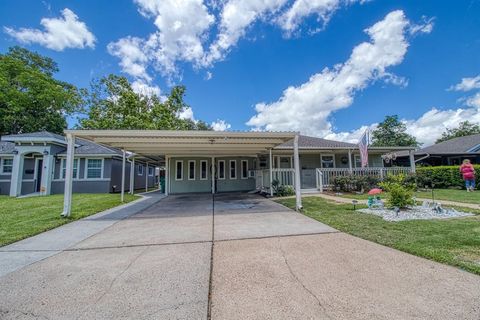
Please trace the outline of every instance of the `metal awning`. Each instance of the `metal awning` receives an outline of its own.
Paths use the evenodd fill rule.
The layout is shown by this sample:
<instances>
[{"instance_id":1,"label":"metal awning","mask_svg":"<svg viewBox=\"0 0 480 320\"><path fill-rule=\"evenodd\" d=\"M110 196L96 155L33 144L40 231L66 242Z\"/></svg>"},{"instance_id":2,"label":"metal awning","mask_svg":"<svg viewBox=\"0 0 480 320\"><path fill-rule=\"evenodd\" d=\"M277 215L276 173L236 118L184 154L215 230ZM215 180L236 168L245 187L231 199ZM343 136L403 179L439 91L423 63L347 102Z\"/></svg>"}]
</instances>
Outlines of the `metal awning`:
<instances>
[{"instance_id":1,"label":"metal awning","mask_svg":"<svg viewBox=\"0 0 480 320\"><path fill-rule=\"evenodd\" d=\"M65 133L77 137L87 139L99 144L122 149L147 157L163 157L166 155L179 156L186 155L211 156L234 155L254 155L267 152L272 148L293 139L299 133L295 132L230 132L208 131L184 131L162 130L66 130Z\"/></svg>"}]
</instances>

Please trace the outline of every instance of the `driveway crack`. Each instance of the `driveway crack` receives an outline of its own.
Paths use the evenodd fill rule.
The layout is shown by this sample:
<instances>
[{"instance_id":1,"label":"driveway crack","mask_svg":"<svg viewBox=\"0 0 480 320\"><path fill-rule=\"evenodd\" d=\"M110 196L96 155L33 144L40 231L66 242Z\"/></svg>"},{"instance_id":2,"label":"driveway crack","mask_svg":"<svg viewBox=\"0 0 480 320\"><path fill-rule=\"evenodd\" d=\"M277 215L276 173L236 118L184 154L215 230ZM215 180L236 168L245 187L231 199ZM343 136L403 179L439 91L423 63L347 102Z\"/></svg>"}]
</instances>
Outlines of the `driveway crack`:
<instances>
[{"instance_id":1,"label":"driveway crack","mask_svg":"<svg viewBox=\"0 0 480 320\"><path fill-rule=\"evenodd\" d=\"M286 254L284 250L281 245L281 240L279 237L278 242L279 248L282 254L282 256L291 276L295 279L295 281L299 283L306 292L315 299L320 307L323 311L324 315L329 319L332 319L327 312L326 308L325 307L320 300L299 278L294 272L287 259Z\"/></svg>"}]
</instances>

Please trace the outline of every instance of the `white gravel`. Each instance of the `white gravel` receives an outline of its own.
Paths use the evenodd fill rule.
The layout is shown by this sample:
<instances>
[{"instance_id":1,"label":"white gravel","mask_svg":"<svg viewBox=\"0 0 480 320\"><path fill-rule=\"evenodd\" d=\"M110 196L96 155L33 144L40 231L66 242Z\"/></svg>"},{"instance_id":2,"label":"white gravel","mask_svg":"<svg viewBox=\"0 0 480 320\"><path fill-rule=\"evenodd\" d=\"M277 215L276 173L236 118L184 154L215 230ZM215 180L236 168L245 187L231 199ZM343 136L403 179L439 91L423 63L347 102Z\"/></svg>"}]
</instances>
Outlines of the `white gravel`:
<instances>
[{"instance_id":1,"label":"white gravel","mask_svg":"<svg viewBox=\"0 0 480 320\"><path fill-rule=\"evenodd\" d=\"M442 209L437 211L432 209L431 207L423 206L414 206L407 209L397 210L381 208L373 208L361 209L357 210L358 212L376 215L381 216L384 220L389 221L421 220L436 219L442 219L472 216L474 214L465 212L458 211L454 209Z\"/></svg>"}]
</instances>

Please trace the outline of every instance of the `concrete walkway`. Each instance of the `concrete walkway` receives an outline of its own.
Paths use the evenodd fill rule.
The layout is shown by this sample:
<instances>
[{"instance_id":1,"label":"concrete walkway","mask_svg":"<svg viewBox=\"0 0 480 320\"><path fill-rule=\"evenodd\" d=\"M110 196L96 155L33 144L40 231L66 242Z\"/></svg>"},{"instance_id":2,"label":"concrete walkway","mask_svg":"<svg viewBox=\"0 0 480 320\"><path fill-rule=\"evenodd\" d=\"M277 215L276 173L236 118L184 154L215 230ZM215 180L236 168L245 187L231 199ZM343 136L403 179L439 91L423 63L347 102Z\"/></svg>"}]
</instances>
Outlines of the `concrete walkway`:
<instances>
[{"instance_id":1,"label":"concrete walkway","mask_svg":"<svg viewBox=\"0 0 480 320\"><path fill-rule=\"evenodd\" d=\"M209 195L170 196L147 208L118 222L50 257L0 277L0 319L280 319L443 319L448 318L479 319L480 277L347 235L271 201L254 195L235 194Z\"/></svg>"}]
</instances>

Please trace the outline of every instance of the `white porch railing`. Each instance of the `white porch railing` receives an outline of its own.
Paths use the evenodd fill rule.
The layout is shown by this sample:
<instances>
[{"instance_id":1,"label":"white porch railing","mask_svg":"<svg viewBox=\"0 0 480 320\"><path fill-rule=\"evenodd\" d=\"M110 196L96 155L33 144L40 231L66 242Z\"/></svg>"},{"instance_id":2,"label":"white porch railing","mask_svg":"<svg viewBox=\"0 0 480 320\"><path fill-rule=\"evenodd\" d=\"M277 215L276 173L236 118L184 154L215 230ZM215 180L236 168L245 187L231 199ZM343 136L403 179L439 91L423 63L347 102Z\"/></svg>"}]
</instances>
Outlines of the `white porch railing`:
<instances>
[{"instance_id":1,"label":"white porch railing","mask_svg":"<svg viewBox=\"0 0 480 320\"><path fill-rule=\"evenodd\" d=\"M295 173L293 168L276 168L272 170L272 179L279 181L279 185L290 186L294 186L295 177ZM264 169L262 170L256 170L255 174L256 178L256 190L269 190L270 186L270 169Z\"/></svg>"}]
</instances>

